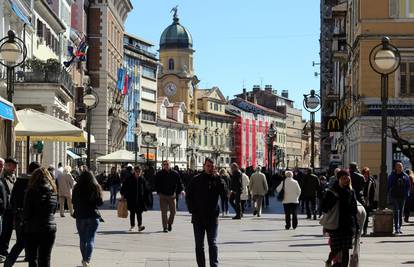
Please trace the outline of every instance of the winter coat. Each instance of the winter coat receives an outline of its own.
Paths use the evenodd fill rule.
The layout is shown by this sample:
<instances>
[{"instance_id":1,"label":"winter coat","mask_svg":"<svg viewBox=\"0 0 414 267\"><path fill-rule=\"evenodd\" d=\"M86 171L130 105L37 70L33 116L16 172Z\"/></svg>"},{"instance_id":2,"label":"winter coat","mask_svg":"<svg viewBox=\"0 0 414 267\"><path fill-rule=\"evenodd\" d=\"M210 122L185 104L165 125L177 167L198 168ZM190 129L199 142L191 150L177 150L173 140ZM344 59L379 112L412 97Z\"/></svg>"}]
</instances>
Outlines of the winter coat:
<instances>
[{"instance_id":1,"label":"winter coat","mask_svg":"<svg viewBox=\"0 0 414 267\"><path fill-rule=\"evenodd\" d=\"M77 219L96 218L100 218L101 216L100 212L97 208L103 204L103 200L101 195L98 195L94 192L86 192L82 189L80 184L76 184L73 190L72 196L72 200L74 211L73 217ZM95 195L92 194L95 193Z\"/></svg>"},{"instance_id":2,"label":"winter coat","mask_svg":"<svg viewBox=\"0 0 414 267\"><path fill-rule=\"evenodd\" d=\"M316 175L312 174L308 174L303 176L301 187L303 197L308 198L315 198L318 190L319 188L319 181Z\"/></svg>"},{"instance_id":3,"label":"winter coat","mask_svg":"<svg viewBox=\"0 0 414 267\"><path fill-rule=\"evenodd\" d=\"M364 189L364 196L365 204L368 210L369 211L373 210L375 198L376 184L373 178L370 176L368 179L368 181L366 181Z\"/></svg>"},{"instance_id":4,"label":"winter coat","mask_svg":"<svg viewBox=\"0 0 414 267\"><path fill-rule=\"evenodd\" d=\"M352 187L355 192L357 200L362 204L365 205L365 201L364 199L363 192L365 185L365 179L362 174L361 174L358 172L351 172L351 177Z\"/></svg>"},{"instance_id":5,"label":"winter coat","mask_svg":"<svg viewBox=\"0 0 414 267\"><path fill-rule=\"evenodd\" d=\"M168 170L170 171L161 170L156 174L155 181L155 185L157 193L160 194L167 196L173 196L182 192L183 191L183 187L180 176L175 170Z\"/></svg>"},{"instance_id":6,"label":"winter coat","mask_svg":"<svg viewBox=\"0 0 414 267\"><path fill-rule=\"evenodd\" d=\"M127 204L128 210L133 211L142 212L147 211L149 200L148 201L149 192L147 189L145 180L142 176L138 177L132 175L126 179L122 185L120 193L127 200Z\"/></svg>"},{"instance_id":7,"label":"winter coat","mask_svg":"<svg viewBox=\"0 0 414 267\"><path fill-rule=\"evenodd\" d=\"M120 177L118 173L112 174L113 173L109 174L107 182L107 186L109 187L117 185L119 186L121 185L121 181Z\"/></svg>"},{"instance_id":8,"label":"winter coat","mask_svg":"<svg viewBox=\"0 0 414 267\"><path fill-rule=\"evenodd\" d=\"M24 231L27 233L45 233L56 232L56 223L54 217L55 211L56 213L58 203L57 199L57 195L52 189L51 185L43 185L38 188L29 190L28 190L25 197L24 204L23 218L24 222Z\"/></svg>"},{"instance_id":9,"label":"winter coat","mask_svg":"<svg viewBox=\"0 0 414 267\"><path fill-rule=\"evenodd\" d=\"M301 194L301 189L297 181L292 178L286 178L283 184L283 182L279 184L279 185L276 189L277 192L280 192L282 189L284 184L284 197L282 203L285 204L289 204L293 203L298 204L299 202L299 197Z\"/></svg>"},{"instance_id":10,"label":"winter coat","mask_svg":"<svg viewBox=\"0 0 414 267\"><path fill-rule=\"evenodd\" d=\"M218 223L219 210L218 201L219 196L228 194L227 189L225 182L219 177L202 172L201 174L197 175L191 180L186 189L186 198L187 206L189 211L192 215L192 223L195 224L209 225Z\"/></svg>"},{"instance_id":11,"label":"winter coat","mask_svg":"<svg viewBox=\"0 0 414 267\"><path fill-rule=\"evenodd\" d=\"M248 200L249 196L249 185L250 181L248 177L245 173L242 173L242 187L243 185L242 192L240 198L242 200Z\"/></svg>"},{"instance_id":12,"label":"winter coat","mask_svg":"<svg viewBox=\"0 0 414 267\"><path fill-rule=\"evenodd\" d=\"M70 198L72 195L72 191L75 182L74 179L70 173L65 173L65 172L59 176L58 183L58 193L59 197L66 197Z\"/></svg>"},{"instance_id":13,"label":"winter coat","mask_svg":"<svg viewBox=\"0 0 414 267\"><path fill-rule=\"evenodd\" d=\"M230 183L230 190L236 193L241 194L243 190L242 173L239 171L232 173Z\"/></svg>"},{"instance_id":14,"label":"winter coat","mask_svg":"<svg viewBox=\"0 0 414 267\"><path fill-rule=\"evenodd\" d=\"M333 208L335 204L339 201L339 224L338 229L334 230L334 232L339 233L346 235L354 235L360 228L357 219L358 210L357 205L357 200L353 189L345 188L340 187L338 183L335 183L332 189L327 192L321 206L322 212L326 213ZM335 195L331 190L335 191L339 197L335 196Z\"/></svg>"},{"instance_id":15,"label":"winter coat","mask_svg":"<svg viewBox=\"0 0 414 267\"><path fill-rule=\"evenodd\" d=\"M250 182L249 186L251 193L253 196L256 195L265 196L268 191L268 186L267 182L266 177L262 172L258 171L254 173L253 173L250 178Z\"/></svg>"},{"instance_id":16,"label":"winter coat","mask_svg":"<svg viewBox=\"0 0 414 267\"><path fill-rule=\"evenodd\" d=\"M15 220L17 220L22 221L23 217L24 200L29 180L31 176L29 175L21 175L16 181L13 187L13 188L11 196L11 206L12 210L15 215Z\"/></svg>"},{"instance_id":17,"label":"winter coat","mask_svg":"<svg viewBox=\"0 0 414 267\"><path fill-rule=\"evenodd\" d=\"M0 178L4 186L4 187L6 194L6 207L5 205L6 210L11 210L11 205L10 203L11 193L13 189L15 181L16 183L16 178L14 174L8 174L4 169L0 176Z\"/></svg>"},{"instance_id":18,"label":"winter coat","mask_svg":"<svg viewBox=\"0 0 414 267\"><path fill-rule=\"evenodd\" d=\"M403 172L401 174L403 179L404 185L404 192L402 196L397 199L404 199L404 200L408 198L410 194L411 184L409 176ZM387 191L391 196L391 191L396 179L397 179L397 175L394 170L388 177ZM390 197L395 198L395 197L390 196Z\"/></svg>"}]
</instances>

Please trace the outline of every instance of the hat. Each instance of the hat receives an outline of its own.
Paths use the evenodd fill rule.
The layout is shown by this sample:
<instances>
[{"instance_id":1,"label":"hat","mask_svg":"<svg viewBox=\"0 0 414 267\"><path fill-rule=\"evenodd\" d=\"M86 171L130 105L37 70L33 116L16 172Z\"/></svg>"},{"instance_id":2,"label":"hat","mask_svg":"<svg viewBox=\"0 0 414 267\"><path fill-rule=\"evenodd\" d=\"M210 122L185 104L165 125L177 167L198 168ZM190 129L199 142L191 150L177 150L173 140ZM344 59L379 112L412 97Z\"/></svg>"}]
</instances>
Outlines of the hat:
<instances>
[{"instance_id":1,"label":"hat","mask_svg":"<svg viewBox=\"0 0 414 267\"><path fill-rule=\"evenodd\" d=\"M5 163L8 163L19 164L18 160L12 157L9 157L5 159Z\"/></svg>"},{"instance_id":2,"label":"hat","mask_svg":"<svg viewBox=\"0 0 414 267\"><path fill-rule=\"evenodd\" d=\"M133 166L130 162L129 164L128 162L127 167L133 167Z\"/></svg>"},{"instance_id":3,"label":"hat","mask_svg":"<svg viewBox=\"0 0 414 267\"><path fill-rule=\"evenodd\" d=\"M48 168L48 170L55 170L55 167L53 165L49 165Z\"/></svg>"}]
</instances>

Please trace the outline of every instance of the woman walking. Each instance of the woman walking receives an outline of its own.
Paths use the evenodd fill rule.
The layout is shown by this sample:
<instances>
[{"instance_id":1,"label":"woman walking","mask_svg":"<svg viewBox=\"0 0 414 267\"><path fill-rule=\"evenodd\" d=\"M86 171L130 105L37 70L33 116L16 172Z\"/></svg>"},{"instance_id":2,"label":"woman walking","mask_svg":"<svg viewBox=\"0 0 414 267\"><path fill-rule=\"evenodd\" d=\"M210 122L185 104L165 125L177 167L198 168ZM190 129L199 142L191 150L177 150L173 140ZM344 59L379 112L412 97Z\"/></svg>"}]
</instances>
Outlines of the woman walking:
<instances>
[{"instance_id":1,"label":"woman walking","mask_svg":"<svg viewBox=\"0 0 414 267\"><path fill-rule=\"evenodd\" d=\"M111 208L115 208L116 202L116 197L121 187L121 180L119 175L117 172L116 167L113 167L112 166L110 175L108 177L108 181L107 181L110 191L110 206Z\"/></svg>"},{"instance_id":2,"label":"woman walking","mask_svg":"<svg viewBox=\"0 0 414 267\"><path fill-rule=\"evenodd\" d=\"M329 261L333 258L336 258L337 262L331 266L347 267L349 262L349 251L352 247L352 242L355 234L359 232L359 225L357 219L357 212L358 214L357 203L355 193L352 189L350 176L348 172L344 170L340 170L337 174L337 179L331 189L327 191L326 196L322 204L322 210L325 214L329 211L339 202L338 208L339 212L339 221L338 228L334 230L326 230L329 234L331 251ZM332 262L326 262L329 267Z\"/></svg>"},{"instance_id":3,"label":"woman walking","mask_svg":"<svg viewBox=\"0 0 414 267\"><path fill-rule=\"evenodd\" d=\"M70 166L66 166L63 170L63 173L59 176L58 183L59 207L60 205L60 215L61 217L65 217L64 213L65 207L65 200L66 202L72 217L73 213L73 208L71 198L72 194L72 190L75 182L73 177L71 174L71 170L72 170Z\"/></svg>"},{"instance_id":4,"label":"woman walking","mask_svg":"<svg viewBox=\"0 0 414 267\"><path fill-rule=\"evenodd\" d=\"M225 214L228 214L228 204L229 206L228 200L229 202L228 195L226 194L222 194L221 196L220 194L221 203L222 215L224 218ZM231 187L230 186L230 177L227 171L223 168L219 170L219 175L222 181L226 184L227 188Z\"/></svg>"},{"instance_id":5,"label":"woman walking","mask_svg":"<svg viewBox=\"0 0 414 267\"><path fill-rule=\"evenodd\" d=\"M128 177L122 185L121 190L121 197L127 200L127 205L128 209L130 212L130 227L129 231L135 231L135 215L138 222L138 231L142 231L146 228L142 224L142 212L147 211L148 201L148 191L146 187L146 182L142 174L142 169L138 165L134 169L134 174Z\"/></svg>"},{"instance_id":6,"label":"woman walking","mask_svg":"<svg viewBox=\"0 0 414 267\"><path fill-rule=\"evenodd\" d=\"M26 195L24 202L23 221L23 228L25 233L26 243L26 259L27 257L29 267L49 267L52 249L54 244L56 233L56 223L54 217L54 215L57 209L57 191L55 182L46 168L40 168L35 170L29 180Z\"/></svg>"},{"instance_id":7,"label":"woman walking","mask_svg":"<svg viewBox=\"0 0 414 267\"><path fill-rule=\"evenodd\" d=\"M277 192L284 190L283 204L285 215L285 230L289 230L291 225L295 230L298 224L297 213L297 209L299 202L299 198L301 193L301 189L297 181L293 179L293 171L286 171L285 173L286 179L276 188ZM292 220L292 224L291 223Z\"/></svg>"},{"instance_id":8,"label":"woman walking","mask_svg":"<svg viewBox=\"0 0 414 267\"><path fill-rule=\"evenodd\" d=\"M76 219L76 225L80 240L80 249L82 257L82 264L84 267L89 266L93 250L95 237L101 216L98 209L103 203L101 187L90 171L85 171L80 174L79 181L73 191L72 200L74 207L74 216Z\"/></svg>"}]
</instances>

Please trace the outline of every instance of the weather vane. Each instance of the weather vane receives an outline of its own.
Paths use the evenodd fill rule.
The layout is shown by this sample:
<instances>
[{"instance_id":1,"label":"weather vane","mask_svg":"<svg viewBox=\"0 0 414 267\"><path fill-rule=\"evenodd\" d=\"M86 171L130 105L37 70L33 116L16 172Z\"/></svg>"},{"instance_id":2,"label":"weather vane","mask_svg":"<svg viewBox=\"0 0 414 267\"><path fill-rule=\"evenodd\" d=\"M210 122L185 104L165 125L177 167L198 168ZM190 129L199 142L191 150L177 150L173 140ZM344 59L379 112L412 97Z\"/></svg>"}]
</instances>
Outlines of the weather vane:
<instances>
[{"instance_id":1,"label":"weather vane","mask_svg":"<svg viewBox=\"0 0 414 267\"><path fill-rule=\"evenodd\" d=\"M177 12L178 14L178 5L176 6L175 7L171 9L170 13L175 13L173 15L174 19L177 19L178 17Z\"/></svg>"}]
</instances>

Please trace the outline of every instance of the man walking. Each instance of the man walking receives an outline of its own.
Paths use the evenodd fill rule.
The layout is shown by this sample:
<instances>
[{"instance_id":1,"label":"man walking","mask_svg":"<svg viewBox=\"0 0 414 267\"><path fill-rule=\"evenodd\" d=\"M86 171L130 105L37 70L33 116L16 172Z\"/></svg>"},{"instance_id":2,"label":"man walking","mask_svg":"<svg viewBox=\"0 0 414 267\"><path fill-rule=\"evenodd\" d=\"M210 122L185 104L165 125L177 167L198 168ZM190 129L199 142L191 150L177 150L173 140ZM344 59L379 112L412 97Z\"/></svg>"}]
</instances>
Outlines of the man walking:
<instances>
[{"instance_id":1,"label":"man walking","mask_svg":"<svg viewBox=\"0 0 414 267\"><path fill-rule=\"evenodd\" d=\"M10 203L10 198L13 187L16 180L15 173L17 167L18 161L15 159L10 157L5 160L4 168L0 176L0 178L4 186L6 193L6 199L5 210L2 219L2 231L0 235L0 260L2 263L5 259L8 253L9 244L11 237L13 229L14 219L13 212Z\"/></svg>"},{"instance_id":2,"label":"man walking","mask_svg":"<svg viewBox=\"0 0 414 267\"><path fill-rule=\"evenodd\" d=\"M242 174L237 163L232 163L231 166L231 171L230 194L230 203L233 209L235 210L236 214L232 219L241 219L241 195L243 187L242 180Z\"/></svg>"},{"instance_id":3,"label":"man walking","mask_svg":"<svg viewBox=\"0 0 414 267\"><path fill-rule=\"evenodd\" d=\"M351 181L352 187L355 191L357 200L363 205L365 206L364 194L365 182L366 184L365 179L363 175L359 171L357 163L353 162L352 161L349 165L349 169L351 177Z\"/></svg>"},{"instance_id":4,"label":"man walking","mask_svg":"<svg viewBox=\"0 0 414 267\"><path fill-rule=\"evenodd\" d=\"M166 159L162 164L162 170L157 173L155 179L155 183L156 190L159 196L160 202L160 206L162 218L163 231L166 232L172 231L172 227L174 219L176 212L176 195L182 193L183 193L183 187L181 183L180 177L178 173L170 168L170 162ZM170 213L168 218L167 216L168 210Z\"/></svg>"},{"instance_id":5,"label":"man walking","mask_svg":"<svg viewBox=\"0 0 414 267\"><path fill-rule=\"evenodd\" d=\"M3 267L10 267L14 265L17 259L25 246L25 240L23 230L23 212L24 200L25 194L31 174L37 169L41 167L38 162L31 162L29 165L27 174L20 176L16 181L12 191L11 198L11 206L14 216L15 227L16 237L16 242L7 257Z\"/></svg>"},{"instance_id":6,"label":"man walking","mask_svg":"<svg viewBox=\"0 0 414 267\"><path fill-rule=\"evenodd\" d=\"M261 167L257 166L255 172L251 175L250 180L249 188L250 188L253 199L253 208L254 206L253 216L257 215L257 217L261 217L262 208L262 204L263 198L267 192L268 190L268 185L266 180L266 176L261 172Z\"/></svg>"},{"instance_id":7,"label":"man walking","mask_svg":"<svg viewBox=\"0 0 414 267\"><path fill-rule=\"evenodd\" d=\"M306 175L303 178L302 184L302 188L303 200L305 201L305 205L306 209L307 219L311 219L313 214L313 219L316 220L316 198L317 192L319 188L319 181L318 177L314 174L312 173L312 169L308 167Z\"/></svg>"},{"instance_id":8,"label":"man walking","mask_svg":"<svg viewBox=\"0 0 414 267\"><path fill-rule=\"evenodd\" d=\"M396 234L402 234L401 228L402 224L403 209L405 202L409 195L410 189L410 181L408 176L403 171L403 164L400 162L396 162L394 165L394 171L389 175L388 180L388 193L390 197L391 202L393 206L394 218L394 226Z\"/></svg>"},{"instance_id":9,"label":"man walking","mask_svg":"<svg viewBox=\"0 0 414 267\"><path fill-rule=\"evenodd\" d=\"M220 210L219 211L218 200L220 195L227 194L227 188L224 181L219 176L214 174L214 161L206 157L202 173L196 176L191 180L186 189L186 200L189 212L192 214L192 219L195 241L196 260L198 267L206 267L204 248L204 238L206 233L209 247L209 255L210 267L218 267L218 249L216 241L218 230L218 218Z\"/></svg>"}]
</instances>

